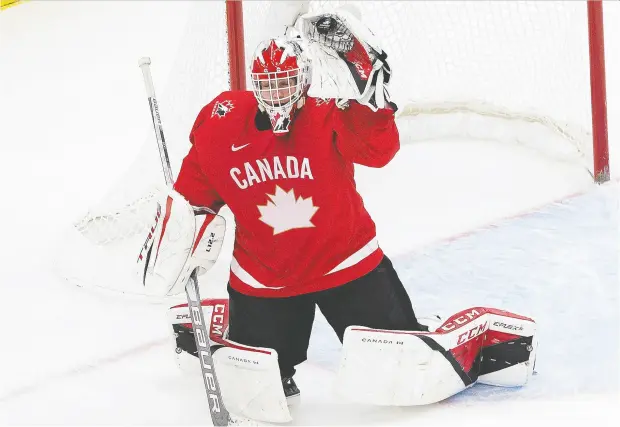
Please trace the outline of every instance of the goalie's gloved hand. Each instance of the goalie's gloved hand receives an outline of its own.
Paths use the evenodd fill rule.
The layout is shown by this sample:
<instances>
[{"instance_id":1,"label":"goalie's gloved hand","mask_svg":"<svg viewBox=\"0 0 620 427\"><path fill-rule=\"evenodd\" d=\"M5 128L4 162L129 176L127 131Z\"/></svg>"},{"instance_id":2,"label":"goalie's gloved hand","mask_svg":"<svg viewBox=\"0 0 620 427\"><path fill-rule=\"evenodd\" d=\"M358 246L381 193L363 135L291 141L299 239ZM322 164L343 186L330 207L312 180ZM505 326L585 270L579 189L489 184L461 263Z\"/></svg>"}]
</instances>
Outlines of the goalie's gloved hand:
<instances>
[{"instance_id":1,"label":"goalie's gloved hand","mask_svg":"<svg viewBox=\"0 0 620 427\"><path fill-rule=\"evenodd\" d=\"M302 15L295 24L296 28L306 42L308 54L312 61L312 83L308 92L309 96L323 98L336 98L339 108L346 107L347 101L353 99L375 111L388 105L395 110L395 104L390 104L388 87L391 77L391 69L387 61L387 55L372 32L352 13L343 9L333 11Z\"/></svg>"}]
</instances>

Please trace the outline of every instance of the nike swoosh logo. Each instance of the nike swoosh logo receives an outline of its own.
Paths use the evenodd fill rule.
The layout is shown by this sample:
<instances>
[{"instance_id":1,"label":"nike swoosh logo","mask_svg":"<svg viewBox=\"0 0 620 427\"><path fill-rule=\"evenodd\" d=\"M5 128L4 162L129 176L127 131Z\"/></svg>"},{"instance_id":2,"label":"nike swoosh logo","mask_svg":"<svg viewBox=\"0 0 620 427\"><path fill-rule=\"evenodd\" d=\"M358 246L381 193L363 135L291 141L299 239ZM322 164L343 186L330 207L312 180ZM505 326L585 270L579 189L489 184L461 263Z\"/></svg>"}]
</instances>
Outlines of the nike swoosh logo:
<instances>
[{"instance_id":1,"label":"nike swoosh logo","mask_svg":"<svg viewBox=\"0 0 620 427\"><path fill-rule=\"evenodd\" d=\"M232 151L234 152L240 150L245 147L251 144L248 144L250 143L243 145L236 147L235 148L234 143L231 147Z\"/></svg>"}]
</instances>

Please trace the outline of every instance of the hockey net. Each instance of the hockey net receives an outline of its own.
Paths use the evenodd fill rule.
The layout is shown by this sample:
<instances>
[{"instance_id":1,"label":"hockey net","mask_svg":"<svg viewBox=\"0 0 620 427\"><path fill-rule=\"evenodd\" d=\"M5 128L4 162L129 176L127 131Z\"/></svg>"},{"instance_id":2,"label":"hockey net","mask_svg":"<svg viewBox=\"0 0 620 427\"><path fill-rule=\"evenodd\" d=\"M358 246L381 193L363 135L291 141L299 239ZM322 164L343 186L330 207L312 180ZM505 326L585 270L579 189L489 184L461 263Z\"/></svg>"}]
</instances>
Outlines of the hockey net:
<instances>
[{"instance_id":1,"label":"hockey net","mask_svg":"<svg viewBox=\"0 0 620 427\"><path fill-rule=\"evenodd\" d=\"M255 46L264 38L282 34L300 10L313 10L353 3L361 13L362 19L384 43L393 71L391 92L400 108L397 122L405 143L453 137L491 140L528 145L545 155L578 164L594 175L607 173L605 151L594 150L590 80L591 65L590 48L601 53L601 41L593 38L586 2L525 2L355 1L267 2L249 1L243 2L243 31L231 27L234 17L227 19L225 1L194 3L171 74L174 78L157 95L175 176L188 149L187 134L198 111L218 93L247 78L242 59L248 64ZM134 258L151 223L155 201L163 186L163 177L154 140L149 137L136 161L101 200L75 221L63 243L57 269L64 278L81 286L94 286L142 296L145 290L129 283ZM246 53L239 58L228 59L228 34L240 42ZM155 81L156 90L164 85ZM601 71L598 62L592 69ZM229 61L230 71L224 66Z\"/></svg>"}]
</instances>

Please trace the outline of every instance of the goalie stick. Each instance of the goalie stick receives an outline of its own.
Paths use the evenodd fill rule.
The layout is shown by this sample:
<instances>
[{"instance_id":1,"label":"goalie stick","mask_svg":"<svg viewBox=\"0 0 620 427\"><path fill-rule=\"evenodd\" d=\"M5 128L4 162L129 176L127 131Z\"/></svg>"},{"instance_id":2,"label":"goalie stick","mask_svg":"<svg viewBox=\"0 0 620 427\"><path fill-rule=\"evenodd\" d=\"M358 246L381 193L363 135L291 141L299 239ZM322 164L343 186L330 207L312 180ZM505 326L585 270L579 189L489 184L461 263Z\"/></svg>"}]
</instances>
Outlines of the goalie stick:
<instances>
[{"instance_id":1,"label":"goalie stick","mask_svg":"<svg viewBox=\"0 0 620 427\"><path fill-rule=\"evenodd\" d=\"M211 352L210 341L202 309L196 270L191 273L185 288L200 364L209 404L211 418L214 426L225 426L232 424L230 416L223 402L221 390L217 378ZM166 183L169 187L173 187L173 178L162 125L150 70L150 57L140 58L139 65L142 70L157 143Z\"/></svg>"}]
</instances>

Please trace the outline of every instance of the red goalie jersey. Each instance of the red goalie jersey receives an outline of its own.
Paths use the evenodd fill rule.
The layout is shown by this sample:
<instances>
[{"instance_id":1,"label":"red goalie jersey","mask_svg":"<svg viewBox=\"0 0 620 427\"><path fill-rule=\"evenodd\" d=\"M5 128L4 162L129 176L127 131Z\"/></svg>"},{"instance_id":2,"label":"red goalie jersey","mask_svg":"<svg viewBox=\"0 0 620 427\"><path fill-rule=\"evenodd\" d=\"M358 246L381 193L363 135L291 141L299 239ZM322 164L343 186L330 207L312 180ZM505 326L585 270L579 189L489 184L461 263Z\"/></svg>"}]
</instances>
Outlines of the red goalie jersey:
<instances>
[{"instance_id":1,"label":"red goalie jersey","mask_svg":"<svg viewBox=\"0 0 620 427\"><path fill-rule=\"evenodd\" d=\"M192 146L182 165L175 187L192 205L209 207L217 211L226 203L235 216L236 230L230 284L237 291L247 295L263 297L285 297L323 290L344 284L365 275L378 265L383 256L376 237L375 225L365 208L354 182L354 163L372 167L381 167L387 164L399 149L399 137L391 108L375 112L353 101L345 111L337 108L333 100L307 98L306 105L298 111L289 132L281 137L272 132L268 117L260 111L252 92L235 91L222 93L199 113L190 135Z\"/></svg>"}]
</instances>

